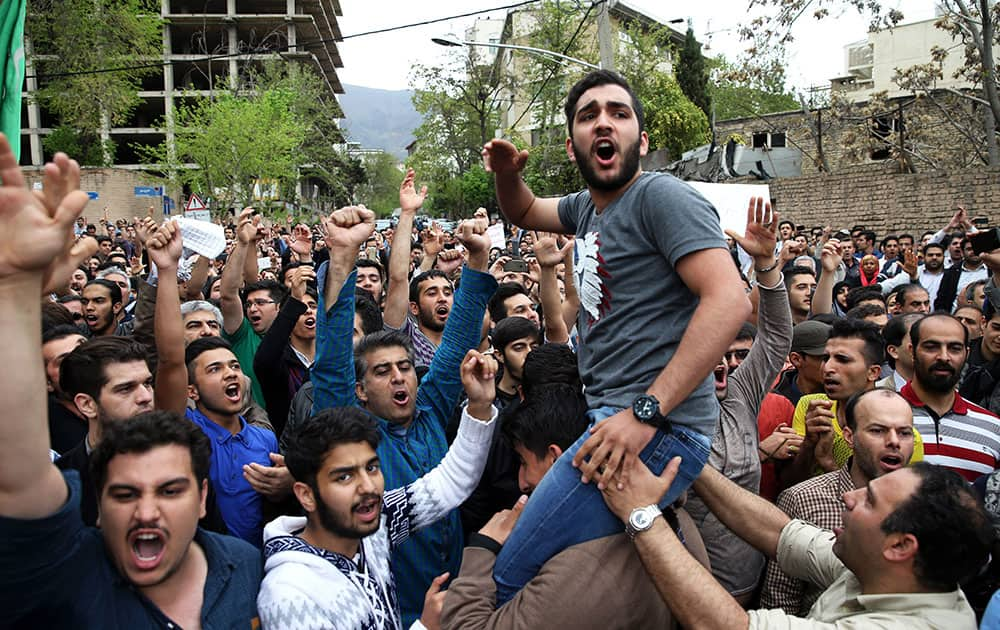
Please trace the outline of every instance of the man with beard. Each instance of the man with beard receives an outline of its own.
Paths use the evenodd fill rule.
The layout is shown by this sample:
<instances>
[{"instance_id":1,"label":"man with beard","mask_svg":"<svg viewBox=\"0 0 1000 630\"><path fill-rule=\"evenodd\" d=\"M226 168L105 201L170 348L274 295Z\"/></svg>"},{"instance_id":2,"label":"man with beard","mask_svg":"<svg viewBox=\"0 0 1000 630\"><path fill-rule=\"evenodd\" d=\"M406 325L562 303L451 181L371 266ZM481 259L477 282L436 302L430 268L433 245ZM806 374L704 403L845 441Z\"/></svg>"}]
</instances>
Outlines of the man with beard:
<instances>
[{"instance_id":1,"label":"man with beard","mask_svg":"<svg viewBox=\"0 0 1000 630\"><path fill-rule=\"evenodd\" d=\"M320 304L318 310L316 358L311 374L315 412L334 407L361 405L378 419L380 438L378 453L383 465L386 487L395 489L415 481L439 463L448 451L444 430L463 388L458 374L465 353L479 345L486 303L498 284L486 271L489 245L484 220L465 221L457 228L457 236L469 253L469 261L462 271L462 281L429 369L418 385L414 352L407 336L397 331L384 331L366 336L354 347L351 333L354 321L355 293L354 263L358 248L374 230L374 213L362 207L346 207L323 219L331 262L319 268ZM416 621L424 604L425 593L435 578L444 572L457 573L462 551L462 533L458 510L452 510L446 517L414 535L393 553L393 566L404 627Z\"/></svg>"},{"instance_id":2,"label":"man with beard","mask_svg":"<svg viewBox=\"0 0 1000 630\"><path fill-rule=\"evenodd\" d=\"M927 291L930 304L934 305L943 279L945 275L944 262L945 248L939 243L933 242L923 246L923 263L914 268L910 267L907 273L901 273L883 283L882 288L884 294L889 294L899 286L909 283L917 283ZM904 270L908 265L904 264Z\"/></svg>"},{"instance_id":3,"label":"man with beard","mask_svg":"<svg viewBox=\"0 0 1000 630\"><path fill-rule=\"evenodd\" d=\"M306 517L283 516L268 524L265 533L265 577L257 600L264 628L296 630L303 627L352 629L401 627L395 582L390 567L390 555L416 531L444 518L470 494L481 474L495 425L496 410L492 407L496 364L491 358L470 350L461 366L461 382L469 398L455 442L437 467L408 485L385 492L386 483L377 449L381 438L375 417L355 406L324 410L302 423L287 438L286 458L295 480L294 491ZM419 627L437 628L443 594L436 594L449 574L438 576L429 588Z\"/></svg>"},{"instance_id":4,"label":"man with beard","mask_svg":"<svg viewBox=\"0 0 1000 630\"><path fill-rule=\"evenodd\" d=\"M969 283L989 279L989 272L980 255L974 249L970 240L966 237L960 241L963 257L960 264L955 264L943 274L934 303L934 311L953 312L958 303L957 297L959 291L965 288Z\"/></svg>"},{"instance_id":5,"label":"man with beard","mask_svg":"<svg viewBox=\"0 0 1000 630\"><path fill-rule=\"evenodd\" d=\"M42 354L45 367L48 396L48 416L50 443L53 450L62 455L77 445L86 435L88 431L87 421L78 411L71 397L66 396L60 385L60 366L65 357L77 347L87 340L78 327L64 324L44 331L42 338Z\"/></svg>"},{"instance_id":6,"label":"man with beard","mask_svg":"<svg viewBox=\"0 0 1000 630\"><path fill-rule=\"evenodd\" d=\"M908 465L914 451L913 415L906 400L892 390L866 390L851 397L844 406L846 422L843 439L853 448L853 457L839 469L803 482L786 490L778 497L777 506L793 519L798 519L824 529L833 530L843 527L842 515L846 508L844 495L857 489L866 487L872 480ZM791 577L784 573L775 561L768 564L761 597L761 607L766 608L781 608L791 615L805 616L822 591L808 582Z\"/></svg>"},{"instance_id":7,"label":"man with beard","mask_svg":"<svg viewBox=\"0 0 1000 630\"><path fill-rule=\"evenodd\" d=\"M87 242L74 244L70 227L88 200L79 189L79 167L60 152L43 172L43 194L34 194L27 186L7 141L0 135L0 171L4 180L0 203L0 316L10 337L0 346L0 363L11 367L0 381L0 400L4 401L0 431L3 464L0 473L0 604L5 612L4 626L18 628L53 628L250 627L256 615L254 597L261 575L259 561L247 544L197 529L198 516L205 512L209 443L197 430L170 414L145 414L113 426L98 445L94 457L95 488L100 495L101 531L85 527L79 512L81 482L75 472L62 473L51 463L45 421L44 370L40 351L40 296L67 279L70 269L89 253ZM108 391L99 398L109 407L119 399L120 392ZM147 371L144 359L135 366Z\"/></svg>"},{"instance_id":8,"label":"man with beard","mask_svg":"<svg viewBox=\"0 0 1000 630\"><path fill-rule=\"evenodd\" d=\"M621 524L606 508L598 490L637 457L658 474L673 455L684 454L684 479L692 480L706 461L719 416L711 372L751 310L724 238L715 209L690 187L666 174L643 173L638 165L648 146L642 106L626 81L612 71L600 70L589 73L571 88L564 109L568 128L567 155L578 167L588 189L560 198L537 198L520 177L529 155L502 139L487 142L483 151L487 170L494 172L498 204L508 219L524 229L575 234L575 271L581 306L578 318L579 364L594 427L561 457L538 486L496 562L494 574L498 587L498 606L509 600L552 557L568 546L621 531ZM671 504L685 487L679 482L662 500L664 506Z\"/></svg>"},{"instance_id":9,"label":"man with beard","mask_svg":"<svg viewBox=\"0 0 1000 630\"><path fill-rule=\"evenodd\" d=\"M408 169L401 184L399 193L400 213L389 255L389 281L383 316L384 325L387 330L398 330L410 338L418 366L429 366L442 340L443 331L454 302L454 287L447 275L437 270L431 270L420 273L409 281L412 240L409 235L413 232L414 218L426 198L427 190L426 186L416 189L414 169Z\"/></svg>"},{"instance_id":10,"label":"man with beard","mask_svg":"<svg viewBox=\"0 0 1000 630\"><path fill-rule=\"evenodd\" d=\"M115 334L118 326L118 317L123 307L122 291L113 281L102 279L95 279L86 285L82 293L82 303L84 311L84 321L92 337L110 336Z\"/></svg>"},{"instance_id":11,"label":"man with beard","mask_svg":"<svg viewBox=\"0 0 1000 630\"><path fill-rule=\"evenodd\" d=\"M951 315L938 314L926 317L914 323L910 329L914 366L914 378L900 392L913 407L914 425L925 441L924 451L927 461L951 468L971 482L980 476L993 471L1000 463L1000 419L993 413L968 401L955 391L967 357L968 330Z\"/></svg>"}]
</instances>

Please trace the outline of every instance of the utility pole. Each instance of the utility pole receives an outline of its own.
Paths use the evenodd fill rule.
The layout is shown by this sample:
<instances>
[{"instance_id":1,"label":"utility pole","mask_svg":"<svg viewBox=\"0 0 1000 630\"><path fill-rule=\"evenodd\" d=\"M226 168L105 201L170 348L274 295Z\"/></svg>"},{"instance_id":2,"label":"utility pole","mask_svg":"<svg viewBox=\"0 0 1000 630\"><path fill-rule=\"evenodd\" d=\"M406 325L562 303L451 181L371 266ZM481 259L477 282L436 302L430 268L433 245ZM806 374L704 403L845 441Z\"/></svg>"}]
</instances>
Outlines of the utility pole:
<instances>
[{"instance_id":1,"label":"utility pole","mask_svg":"<svg viewBox=\"0 0 1000 630\"><path fill-rule=\"evenodd\" d=\"M616 71L615 56L616 43L613 39L611 30L610 17L610 10L616 0L596 0L600 5L597 18L599 47L600 55L600 65L602 69Z\"/></svg>"}]
</instances>

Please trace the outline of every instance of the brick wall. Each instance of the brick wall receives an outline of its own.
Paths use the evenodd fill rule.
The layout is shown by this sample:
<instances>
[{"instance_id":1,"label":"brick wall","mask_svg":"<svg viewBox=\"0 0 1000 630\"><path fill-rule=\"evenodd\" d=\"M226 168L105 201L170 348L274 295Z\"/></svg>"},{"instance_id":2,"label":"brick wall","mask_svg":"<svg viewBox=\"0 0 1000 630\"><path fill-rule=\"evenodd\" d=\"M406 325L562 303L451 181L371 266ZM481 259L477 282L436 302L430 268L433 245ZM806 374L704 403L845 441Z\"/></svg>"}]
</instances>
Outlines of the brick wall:
<instances>
[{"instance_id":1,"label":"brick wall","mask_svg":"<svg viewBox=\"0 0 1000 630\"><path fill-rule=\"evenodd\" d=\"M861 224L875 230L880 236L893 232L910 232L918 237L925 230L938 230L947 224L957 205L963 205L972 216L988 216L991 225L1000 226L1000 169L973 169L948 173L928 173L908 174L888 173L879 165L867 165L833 174L815 174L771 180L769 184L772 200L782 216L806 226L830 225L836 229Z\"/></svg>"},{"instance_id":2,"label":"brick wall","mask_svg":"<svg viewBox=\"0 0 1000 630\"><path fill-rule=\"evenodd\" d=\"M149 206L154 206L153 218L160 222L162 218L162 197L136 197L133 190L137 186L155 186L161 184L142 172L123 169L115 169L83 168L81 175L81 190L99 193L99 198L89 202L83 214L90 223L97 223L102 216L105 206L109 211L109 217L112 222L120 218L131 220L135 216L146 216ZM29 185L42 181L42 170L38 168L26 167L25 172Z\"/></svg>"}]
</instances>

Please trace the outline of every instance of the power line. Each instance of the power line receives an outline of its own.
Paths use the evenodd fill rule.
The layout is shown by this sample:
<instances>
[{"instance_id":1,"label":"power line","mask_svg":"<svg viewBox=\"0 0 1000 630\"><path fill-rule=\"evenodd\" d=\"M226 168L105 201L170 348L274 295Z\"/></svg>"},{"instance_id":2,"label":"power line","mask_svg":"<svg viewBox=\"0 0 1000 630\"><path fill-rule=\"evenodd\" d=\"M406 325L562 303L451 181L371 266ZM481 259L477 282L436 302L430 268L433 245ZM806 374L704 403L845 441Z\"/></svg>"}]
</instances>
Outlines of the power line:
<instances>
[{"instance_id":1,"label":"power line","mask_svg":"<svg viewBox=\"0 0 1000 630\"><path fill-rule=\"evenodd\" d=\"M548 81L552 79L558 66L553 64L548 75L543 81L539 88L532 97L527 106L516 120L510 125L510 129L514 129L517 125L531 109L532 106L547 85ZM590 15L593 8L602 2L606 2L608 0L602 0L591 3L570 39L561 53L567 55Z\"/></svg>"},{"instance_id":2,"label":"power line","mask_svg":"<svg viewBox=\"0 0 1000 630\"><path fill-rule=\"evenodd\" d=\"M214 54L209 54L191 59L177 60L167 60L151 63L76 71L27 75L25 79L40 79L100 74L167 66L177 63L190 63L240 57L256 54L279 53L290 51L293 47L287 45L282 48L257 48L250 51ZM303 41L295 44L294 49L307 48L367 36L397 31L467 17L504 10L514 9L541 1L539 0L525 0L517 3L416 22L347 35L337 38L329 38Z\"/></svg>"}]
</instances>

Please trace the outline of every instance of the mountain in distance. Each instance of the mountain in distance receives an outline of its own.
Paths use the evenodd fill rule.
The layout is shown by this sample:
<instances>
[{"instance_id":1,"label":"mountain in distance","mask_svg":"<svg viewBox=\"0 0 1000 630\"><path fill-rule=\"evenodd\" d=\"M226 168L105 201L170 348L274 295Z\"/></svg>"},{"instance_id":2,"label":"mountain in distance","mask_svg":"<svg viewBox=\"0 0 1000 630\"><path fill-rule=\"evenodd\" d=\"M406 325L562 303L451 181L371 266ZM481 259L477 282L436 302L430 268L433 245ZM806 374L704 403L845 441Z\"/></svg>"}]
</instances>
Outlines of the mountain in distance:
<instances>
[{"instance_id":1,"label":"mountain in distance","mask_svg":"<svg viewBox=\"0 0 1000 630\"><path fill-rule=\"evenodd\" d=\"M346 117L340 122L349 141L360 143L362 148L382 149L403 160L407 154L405 148L414 138L413 131L423 121L412 105L412 90L387 90L344 84L345 93L337 96Z\"/></svg>"}]
</instances>

